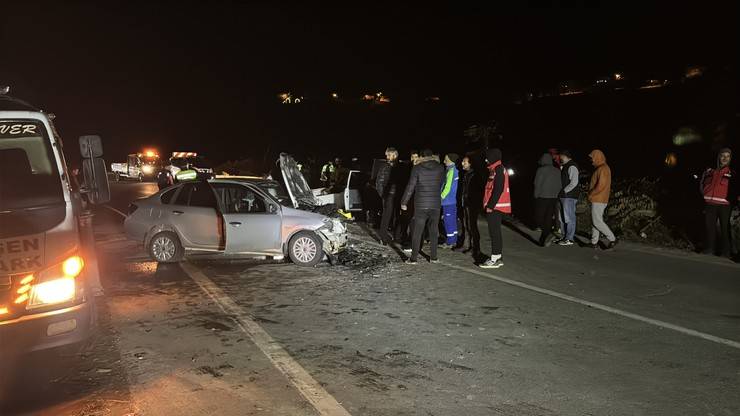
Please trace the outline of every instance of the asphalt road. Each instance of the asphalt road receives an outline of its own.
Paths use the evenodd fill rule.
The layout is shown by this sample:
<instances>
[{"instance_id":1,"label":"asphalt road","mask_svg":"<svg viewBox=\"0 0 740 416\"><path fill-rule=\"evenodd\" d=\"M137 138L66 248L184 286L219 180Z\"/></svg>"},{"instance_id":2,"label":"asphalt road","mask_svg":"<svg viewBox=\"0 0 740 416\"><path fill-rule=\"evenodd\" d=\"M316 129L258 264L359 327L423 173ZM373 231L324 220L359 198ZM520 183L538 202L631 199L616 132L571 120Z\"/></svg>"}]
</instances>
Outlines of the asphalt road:
<instances>
[{"instance_id":1,"label":"asphalt road","mask_svg":"<svg viewBox=\"0 0 740 416\"><path fill-rule=\"evenodd\" d=\"M154 184L125 183L112 185L114 199L108 208L98 209L95 232L105 296L98 298L101 320L99 335L80 353L33 358L39 368L14 374L14 401L2 404L0 414L97 415L523 415L740 415L740 266L721 259L624 243L611 253L576 247L538 248L530 240L531 232L522 228L505 229L505 268L493 271L478 269L466 255L443 250L440 264L404 265L395 250L377 245L363 226L351 226L353 245L337 265L305 269L290 264L259 261L191 262L167 267L148 261L140 245L122 236L121 216L112 209L125 212L129 201L157 190Z\"/></svg>"}]
</instances>

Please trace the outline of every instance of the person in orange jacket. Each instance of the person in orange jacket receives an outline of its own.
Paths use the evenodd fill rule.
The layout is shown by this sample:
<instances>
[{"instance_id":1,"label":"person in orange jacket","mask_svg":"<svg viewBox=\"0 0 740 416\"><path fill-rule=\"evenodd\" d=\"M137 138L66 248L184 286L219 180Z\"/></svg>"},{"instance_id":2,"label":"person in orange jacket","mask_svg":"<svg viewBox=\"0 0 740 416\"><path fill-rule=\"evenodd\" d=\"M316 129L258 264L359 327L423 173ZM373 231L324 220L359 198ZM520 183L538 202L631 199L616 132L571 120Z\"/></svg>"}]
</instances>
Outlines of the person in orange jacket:
<instances>
[{"instance_id":1,"label":"person in orange jacket","mask_svg":"<svg viewBox=\"0 0 740 416\"><path fill-rule=\"evenodd\" d=\"M617 243L616 238L611 230L605 222L603 218L609 199L611 187L611 171L606 162L606 158L604 154L601 150L595 149L589 155L593 165L596 169L591 178L588 195L588 199L591 203L592 223L592 233L590 245L593 248L599 248L600 233L604 235L608 241L607 249L613 249Z\"/></svg>"}]
</instances>

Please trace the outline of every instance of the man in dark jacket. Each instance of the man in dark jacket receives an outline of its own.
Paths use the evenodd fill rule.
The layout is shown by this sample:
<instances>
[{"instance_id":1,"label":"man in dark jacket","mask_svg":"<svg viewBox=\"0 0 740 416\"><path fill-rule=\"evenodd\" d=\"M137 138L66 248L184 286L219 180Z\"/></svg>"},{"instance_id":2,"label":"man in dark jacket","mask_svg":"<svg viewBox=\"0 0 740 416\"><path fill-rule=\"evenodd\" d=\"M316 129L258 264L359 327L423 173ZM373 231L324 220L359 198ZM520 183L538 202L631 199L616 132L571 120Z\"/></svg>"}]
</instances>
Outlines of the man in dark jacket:
<instances>
[{"instance_id":1,"label":"man in dark jacket","mask_svg":"<svg viewBox=\"0 0 740 416\"><path fill-rule=\"evenodd\" d=\"M576 212L576 207L580 192L579 179L579 170L577 164L573 161L571 152L567 150L560 151L561 169L561 176L562 190L559 195L562 211L563 237L557 244L564 246L570 246L574 244L577 221Z\"/></svg>"},{"instance_id":2,"label":"man in dark jacket","mask_svg":"<svg viewBox=\"0 0 740 416\"><path fill-rule=\"evenodd\" d=\"M700 184L703 197L705 201L705 213L706 237L704 254L715 254L716 230L718 219L720 224L721 254L726 257L732 257L732 244L730 238L730 218L732 207L739 201L736 173L730 166L732 154L730 148L722 148L718 154L716 168L709 168L703 173Z\"/></svg>"},{"instance_id":3,"label":"man in dark jacket","mask_svg":"<svg viewBox=\"0 0 740 416\"><path fill-rule=\"evenodd\" d=\"M542 247L549 246L552 242L551 236L553 224L553 218L558 196L560 194L562 186L560 170L554 165L552 155L546 152L541 157L534 181L535 215L535 221L537 225L542 230L539 242Z\"/></svg>"},{"instance_id":4,"label":"man in dark jacket","mask_svg":"<svg viewBox=\"0 0 740 416\"><path fill-rule=\"evenodd\" d=\"M483 188L483 184L480 176L471 163L470 157L466 156L462 159L463 176L460 191L460 205L462 213L462 222L463 226L458 243L461 245L456 249L462 249L463 253L473 252L473 255L476 259L480 257L480 235L477 224L479 215L482 208ZM468 243L467 248L464 247L466 240Z\"/></svg>"},{"instance_id":5,"label":"man in dark jacket","mask_svg":"<svg viewBox=\"0 0 740 416\"><path fill-rule=\"evenodd\" d=\"M503 216L512 212L509 184L508 172L502 163L502 154L500 149L489 149L486 153L486 161L488 165L489 176L485 188L483 201L483 205L485 209L491 243L491 257L478 266L484 268L498 268L503 266L502 256L503 242L501 227Z\"/></svg>"},{"instance_id":6,"label":"man in dark jacket","mask_svg":"<svg viewBox=\"0 0 740 416\"><path fill-rule=\"evenodd\" d=\"M390 243L394 238L388 233L388 229L397 217L397 194L402 186L399 182L401 173L398 164L398 152L394 147L388 147L385 152L386 160L386 164L382 165L376 177L376 189L383 201L383 209L379 233L381 243L386 244Z\"/></svg>"},{"instance_id":7,"label":"man in dark jacket","mask_svg":"<svg viewBox=\"0 0 740 416\"><path fill-rule=\"evenodd\" d=\"M431 150L424 149L416 165L412 168L410 178L401 202L401 210L407 210L409 202L413 194L415 211L413 222L414 226L412 234L412 253L408 263L416 265L421 245L425 225L428 232L430 241L430 261L437 262L438 230L441 206L440 189L443 182L445 171L438 158L434 156Z\"/></svg>"}]
</instances>

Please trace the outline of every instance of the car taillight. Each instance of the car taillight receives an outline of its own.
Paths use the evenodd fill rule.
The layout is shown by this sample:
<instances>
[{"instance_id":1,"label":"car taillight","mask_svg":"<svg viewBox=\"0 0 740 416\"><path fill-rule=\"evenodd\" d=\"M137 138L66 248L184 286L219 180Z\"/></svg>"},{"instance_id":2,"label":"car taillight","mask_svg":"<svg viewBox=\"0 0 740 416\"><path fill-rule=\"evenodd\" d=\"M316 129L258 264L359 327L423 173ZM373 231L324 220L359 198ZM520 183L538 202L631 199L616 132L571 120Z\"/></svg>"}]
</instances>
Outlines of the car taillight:
<instances>
[{"instance_id":1,"label":"car taillight","mask_svg":"<svg viewBox=\"0 0 740 416\"><path fill-rule=\"evenodd\" d=\"M138 208L138 206L132 203L130 203L128 209L128 214L129 216L133 214Z\"/></svg>"}]
</instances>

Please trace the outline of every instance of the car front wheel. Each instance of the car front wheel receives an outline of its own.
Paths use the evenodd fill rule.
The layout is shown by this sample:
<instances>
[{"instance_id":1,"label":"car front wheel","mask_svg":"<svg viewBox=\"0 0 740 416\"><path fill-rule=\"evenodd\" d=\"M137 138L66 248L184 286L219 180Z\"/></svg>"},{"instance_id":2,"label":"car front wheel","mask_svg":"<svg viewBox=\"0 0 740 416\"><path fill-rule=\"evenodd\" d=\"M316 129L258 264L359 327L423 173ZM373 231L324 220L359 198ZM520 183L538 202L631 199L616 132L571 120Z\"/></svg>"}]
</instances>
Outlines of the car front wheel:
<instances>
[{"instance_id":1,"label":"car front wheel","mask_svg":"<svg viewBox=\"0 0 740 416\"><path fill-rule=\"evenodd\" d=\"M301 266L313 267L319 263L323 257L323 253L321 239L315 234L309 231L301 231L292 237L288 246L288 252L289 256L294 263Z\"/></svg>"},{"instance_id":2,"label":"car front wheel","mask_svg":"<svg viewBox=\"0 0 740 416\"><path fill-rule=\"evenodd\" d=\"M156 234L151 240L148 248L149 256L154 260L160 263L172 263L181 261L183 256L184 251L176 234L172 232L167 231Z\"/></svg>"}]
</instances>

